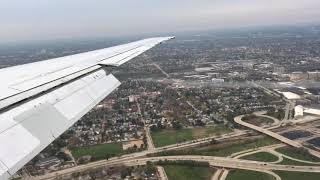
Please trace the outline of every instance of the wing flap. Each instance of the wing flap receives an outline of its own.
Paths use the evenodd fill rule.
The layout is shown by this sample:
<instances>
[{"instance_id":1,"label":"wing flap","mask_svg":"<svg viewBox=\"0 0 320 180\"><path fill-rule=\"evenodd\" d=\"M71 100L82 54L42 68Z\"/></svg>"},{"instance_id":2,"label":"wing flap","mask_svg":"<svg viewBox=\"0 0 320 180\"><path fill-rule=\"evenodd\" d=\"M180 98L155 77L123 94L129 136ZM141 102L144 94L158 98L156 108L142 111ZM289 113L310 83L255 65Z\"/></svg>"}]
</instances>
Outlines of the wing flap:
<instances>
[{"instance_id":1,"label":"wing flap","mask_svg":"<svg viewBox=\"0 0 320 180\"><path fill-rule=\"evenodd\" d=\"M61 87L43 96L39 97L0 115L0 119L10 119L11 124L0 122L0 126L2 126L2 132L0 132L0 161L8 168L7 173L13 174L40 152L56 138L62 134L67 129L71 126L92 108L102 100L116 88L120 85L120 82L112 75L103 70L98 71L81 78L71 83Z\"/></svg>"},{"instance_id":2,"label":"wing flap","mask_svg":"<svg viewBox=\"0 0 320 180\"><path fill-rule=\"evenodd\" d=\"M5 166L1 161L0 164L0 178L1 180L4 179L9 179L10 178L10 174L7 173L8 170L6 166L5 168Z\"/></svg>"},{"instance_id":3,"label":"wing flap","mask_svg":"<svg viewBox=\"0 0 320 180\"><path fill-rule=\"evenodd\" d=\"M35 149L40 145L40 141L29 132L20 124L17 125L11 128L0 134L0 141L2 148L1 146L0 153L0 159L3 163L8 169L8 173L12 175L13 174L19 169L21 168L23 164L18 162L24 161L25 158L31 156L29 156L33 151Z\"/></svg>"},{"instance_id":4,"label":"wing flap","mask_svg":"<svg viewBox=\"0 0 320 180\"><path fill-rule=\"evenodd\" d=\"M0 117L0 179L6 179L13 174L40 152L67 129L71 126L121 84L112 74L105 71L103 66L118 66L135 57L163 41L171 39L173 37L166 37L164 38L153 38L95 51L38 62L2 69L0 71L0 108L1 112Z\"/></svg>"}]
</instances>

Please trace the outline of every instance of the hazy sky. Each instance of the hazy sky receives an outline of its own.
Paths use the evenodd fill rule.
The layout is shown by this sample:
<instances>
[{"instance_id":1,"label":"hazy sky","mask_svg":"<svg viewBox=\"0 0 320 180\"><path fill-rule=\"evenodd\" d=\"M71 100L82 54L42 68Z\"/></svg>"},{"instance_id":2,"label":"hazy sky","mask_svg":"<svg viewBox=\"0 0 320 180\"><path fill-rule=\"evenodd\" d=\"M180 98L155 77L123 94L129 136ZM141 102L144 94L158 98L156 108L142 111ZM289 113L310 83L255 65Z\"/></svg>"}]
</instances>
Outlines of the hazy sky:
<instances>
[{"instance_id":1,"label":"hazy sky","mask_svg":"<svg viewBox=\"0 0 320 180\"><path fill-rule=\"evenodd\" d=\"M143 33L150 33L180 31L200 30L222 28L230 28L244 26L270 25L285 24L318 23L320 15L320 0L0 0L0 42L13 41L72 38L83 37L89 37L133 35Z\"/></svg>"}]
</instances>

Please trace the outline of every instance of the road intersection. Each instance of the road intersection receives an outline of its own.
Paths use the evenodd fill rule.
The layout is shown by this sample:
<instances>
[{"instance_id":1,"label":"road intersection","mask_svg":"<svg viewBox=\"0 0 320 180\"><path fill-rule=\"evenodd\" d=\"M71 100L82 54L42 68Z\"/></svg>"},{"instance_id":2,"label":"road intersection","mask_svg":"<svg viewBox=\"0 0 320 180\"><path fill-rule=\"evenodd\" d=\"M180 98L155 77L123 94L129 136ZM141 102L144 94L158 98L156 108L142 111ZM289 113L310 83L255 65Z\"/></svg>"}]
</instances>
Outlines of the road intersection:
<instances>
[{"instance_id":1,"label":"road intersection","mask_svg":"<svg viewBox=\"0 0 320 180\"><path fill-rule=\"evenodd\" d=\"M212 178L222 180L228 175L228 169L240 169L257 171L270 174L278 180L280 177L271 171L273 170L284 171L309 172L315 172L320 173L320 166L313 166L319 163L314 163L307 161L311 166L303 166L283 165L275 164L283 159L283 157L297 161L304 162L306 161L296 159L285 155L274 150L277 148L283 147L287 144L296 147L302 147L301 141L294 141L286 138L278 134L264 128L258 127L240 120L244 116L238 116L234 118L236 122L247 127L277 139L286 144L278 144L252 149L246 150L241 152L235 153L228 157L203 156L195 155L148 157L145 157L148 155L166 151L186 148L193 147L208 143L213 139L220 141L227 139L234 138L247 134L247 131L238 131L223 135L220 137L210 137L162 147L156 148L155 146L144 151L112 158L108 160L103 160L89 163L84 165L80 165L70 168L46 174L42 176L31 177L36 180L45 179L53 179L58 176L70 175L75 172L101 167L115 166L124 165L128 166L145 165L148 161L152 162L156 162L160 160L179 161L189 160L201 162L208 162L211 167L218 168L218 170ZM244 156L256 153L258 152L268 152L276 156L280 159L275 162L265 162L246 160L238 159ZM158 170L163 179L167 178L163 169ZM151 137L149 143L153 143Z\"/></svg>"}]
</instances>

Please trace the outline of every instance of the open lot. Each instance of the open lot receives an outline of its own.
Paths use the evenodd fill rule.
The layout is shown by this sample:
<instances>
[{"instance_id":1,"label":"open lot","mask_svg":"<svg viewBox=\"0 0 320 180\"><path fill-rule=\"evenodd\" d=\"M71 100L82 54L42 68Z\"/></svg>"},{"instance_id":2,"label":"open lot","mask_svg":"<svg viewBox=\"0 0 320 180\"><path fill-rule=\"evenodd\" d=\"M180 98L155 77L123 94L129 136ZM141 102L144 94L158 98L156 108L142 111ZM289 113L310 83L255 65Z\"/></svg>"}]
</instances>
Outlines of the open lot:
<instances>
[{"instance_id":1,"label":"open lot","mask_svg":"<svg viewBox=\"0 0 320 180\"><path fill-rule=\"evenodd\" d=\"M159 147L168 145L182 142L195 139L202 138L210 136L219 135L231 132L232 130L229 128L225 126L221 125L222 126L212 126L200 128L192 128L188 129L170 130L166 129L158 132L152 132L151 135L154 143L156 147Z\"/></svg>"},{"instance_id":2,"label":"open lot","mask_svg":"<svg viewBox=\"0 0 320 180\"><path fill-rule=\"evenodd\" d=\"M260 172L244 170L231 170L228 175L226 179L227 180L274 180L276 179L272 176L268 174Z\"/></svg>"},{"instance_id":3,"label":"open lot","mask_svg":"<svg viewBox=\"0 0 320 180\"><path fill-rule=\"evenodd\" d=\"M210 179L214 172L214 170L208 167L195 167L179 165L167 165L163 166L167 175L169 179L170 180L208 180Z\"/></svg>"},{"instance_id":4,"label":"open lot","mask_svg":"<svg viewBox=\"0 0 320 180\"><path fill-rule=\"evenodd\" d=\"M197 148L195 151L204 155L219 156L228 156L234 153L250 149L256 148L273 144L276 144L278 141L268 137L266 137L264 138L255 140L251 140L241 141L235 143L229 144L225 146L209 146L201 148Z\"/></svg>"},{"instance_id":5,"label":"open lot","mask_svg":"<svg viewBox=\"0 0 320 180\"><path fill-rule=\"evenodd\" d=\"M279 148L275 150L283 154L291 157L294 158L301 160L303 160L315 162L320 162L320 159L312 155L308 152L305 150L301 149L297 149L290 147L282 147L284 148Z\"/></svg>"},{"instance_id":6,"label":"open lot","mask_svg":"<svg viewBox=\"0 0 320 180\"><path fill-rule=\"evenodd\" d=\"M206 146L187 149L170 151L157 153L158 154L154 154L158 156L180 155L195 155L214 156L218 156L225 157L237 152L260 147L278 143L278 141L268 137L263 137L265 138L261 138L252 140L239 140L239 141L220 144L215 144Z\"/></svg>"},{"instance_id":7,"label":"open lot","mask_svg":"<svg viewBox=\"0 0 320 180\"><path fill-rule=\"evenodd\" d=\"M289 159L284 157L283 159L284 160L277 164L288 165L303 166L319 166L316 164L314 164L302 162Z\"/></svg>"},{"instance_id":8,"label":"open lot","mask_svg":"<svg viewBox=\"0 0 320 180\"><path fill-rule=\"evenodd\" d=\"M117 155L124 153L123 148L122 150L122 145L118 143L112 143L108 144L104 144L96 145L91 146L77 147L71 150L72 154L76 160L84 156L90 156L95 159L97 160L107 158L105 157L109 157Z\"/></svg>"},{"instance_id":9,"label":"open lot","mask_svg":"<svg viewBox=\"0 0 320 180\"><path fill-rule=\"evenodd\" d=\"M319 180L320 178L320 173L313 173L299 172L295 172L279 171L273 171L280 176L282 180Z\"/></svg>"},{"instance_id":10,"label":"open lot","mask_svg":"<svg viewBox=\"0 0 320 180\"><path fill-rule=\"evenodd\" d=\"M246 122L257 126L260 126L268 124L272 124L274 121L271 119L266 117L262 117L254 116L254 117L246 119L247 120L243 120Z\"/></svg>"},{"instance_id":11,"label":"open lot","mask_svg":"<svg viewBox=\"0 0 320 180\"><path fill-rule=\"evenodd\" d=\"M258 161L269 162L273 162L278 160L278 158L272 154L271 154L267 152L260 152L246 156L242 157L241 159L251 160Z\"/></svg>"}]
</instances>

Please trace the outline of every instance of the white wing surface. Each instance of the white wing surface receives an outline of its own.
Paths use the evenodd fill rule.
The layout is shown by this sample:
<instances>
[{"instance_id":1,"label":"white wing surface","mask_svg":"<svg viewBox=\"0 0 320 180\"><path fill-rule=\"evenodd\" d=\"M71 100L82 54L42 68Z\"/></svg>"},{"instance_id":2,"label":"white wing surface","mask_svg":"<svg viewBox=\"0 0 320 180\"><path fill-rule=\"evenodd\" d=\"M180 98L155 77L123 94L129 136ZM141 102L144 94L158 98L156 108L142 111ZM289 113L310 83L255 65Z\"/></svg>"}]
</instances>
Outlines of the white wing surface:
<instances>
[{"instance_id":1,"label":"white wing surface","mask_svg":"<svg viewBox=\"0 0 320 180\"><path fill-rule=\"evenodd\" d=\"M84 115L121 84L112 74L110 74L103 68L106 66L112 66L117 67L142 53L156 45L174 37L161 37L146 39L127 44L99 50L33 63L6 68L0 70L0 80L1 84L0 89L0 179L7 179L17 171Z\"/></svg>"}]
</instances>

